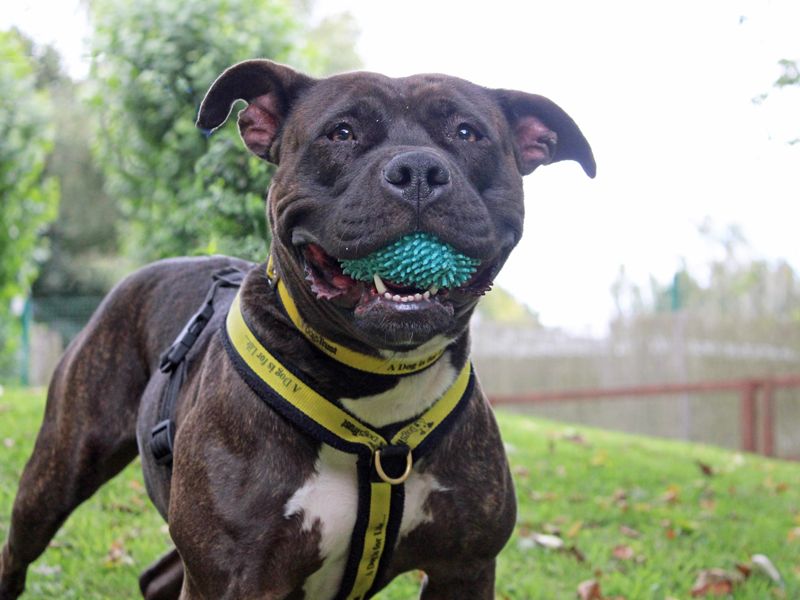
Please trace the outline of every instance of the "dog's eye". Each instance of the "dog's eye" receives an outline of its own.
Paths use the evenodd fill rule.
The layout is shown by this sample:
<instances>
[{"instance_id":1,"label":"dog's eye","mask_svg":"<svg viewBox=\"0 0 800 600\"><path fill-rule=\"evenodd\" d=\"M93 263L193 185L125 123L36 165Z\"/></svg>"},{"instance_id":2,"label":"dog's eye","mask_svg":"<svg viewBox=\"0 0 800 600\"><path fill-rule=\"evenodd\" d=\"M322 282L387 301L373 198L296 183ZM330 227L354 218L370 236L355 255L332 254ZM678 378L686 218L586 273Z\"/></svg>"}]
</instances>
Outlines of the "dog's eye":
<instances>
[{"instance_id":1,"label":"dog's eye","mask_svg":"<svg viewBox=\"0 0 800 600\"><path fill-rule=\"evenodd\" d=\"M464 141L471 142L475 142L479 140L483 137L475 128L470 125L466 123L462 123L458 125L458 126L456 131L458 138Z\"/></svg>"},{"instance_id":2,"label":"dog's eye","mask_svg":"<svg viewBox=\"0 0 800 600\"><path fill-rule=\"evenodd\" d=\"M341 142L354 141L356 138L352 126L347 123L338 123L331 131L328 135L329 139L336 142Z\"/></svg>"}]
</instances>

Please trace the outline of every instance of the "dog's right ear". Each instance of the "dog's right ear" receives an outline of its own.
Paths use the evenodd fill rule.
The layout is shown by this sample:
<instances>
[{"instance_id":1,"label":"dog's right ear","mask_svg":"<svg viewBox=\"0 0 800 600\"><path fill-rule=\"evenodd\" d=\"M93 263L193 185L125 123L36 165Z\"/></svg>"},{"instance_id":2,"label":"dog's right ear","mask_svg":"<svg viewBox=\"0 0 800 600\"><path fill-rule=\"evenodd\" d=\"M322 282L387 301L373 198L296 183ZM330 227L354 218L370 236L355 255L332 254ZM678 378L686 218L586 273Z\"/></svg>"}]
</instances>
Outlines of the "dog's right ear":
<instances>
[{"instance_id":1,"label":"dog's right ear","mask_svg":"<svg viewBox=\"0 0 800 600\"><path fill-rule=\"evenodd\" d=\"M233 103L241 98L249 104L238 116L238 128L245 144L255 155L272 162L277 162L277 158L270 155L270 149L294 102L303 92L314 84L315 80L288 67L265 59L255 59L239 63L225 70L211 86L201 104L196 124L202 130L208 134L225 123L230 114Z\"/></svg>"}]
</instances>

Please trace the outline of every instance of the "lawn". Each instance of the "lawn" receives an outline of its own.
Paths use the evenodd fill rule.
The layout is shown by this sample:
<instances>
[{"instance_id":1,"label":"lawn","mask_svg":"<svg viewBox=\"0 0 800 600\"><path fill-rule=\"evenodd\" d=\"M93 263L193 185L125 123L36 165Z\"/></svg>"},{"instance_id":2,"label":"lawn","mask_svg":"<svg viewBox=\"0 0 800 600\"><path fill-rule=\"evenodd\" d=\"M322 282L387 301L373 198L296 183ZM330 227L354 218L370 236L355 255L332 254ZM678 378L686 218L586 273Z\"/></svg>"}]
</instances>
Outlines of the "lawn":
<instances>
[{"instance_id":1,"label":"lawn","mask_svg":"<svg viewBox=\"0 0 800 600\"><path fill-rule=\"evenodd\" d=\"M498 415L516 481L519 506L518 528L498 561L497 594L498 599L562 600L576 599L579 585L593 579L601 591L590 592L586 583L582 597L594 600L682 600L692 598L692 588L721 591L716 597L759 600L800 598L800 464L776 461L712 448L563 425L500 411ZM30 569L27 598L138 599L137 573L169 547L167 530L147 500L138 467L133 464L72 515L46 552ZM43 392L10 389L0 396L0 538L5 538L16 481L31 448L43 407ZM404 600L416 597L419 575L412 573L398 580L379 596L380 600ZM764 555L779 572L782 583L772 581L753 555ZM715 584L704 585L697 577L709 569L720 569Z\"/></svg>"}]
</instances>

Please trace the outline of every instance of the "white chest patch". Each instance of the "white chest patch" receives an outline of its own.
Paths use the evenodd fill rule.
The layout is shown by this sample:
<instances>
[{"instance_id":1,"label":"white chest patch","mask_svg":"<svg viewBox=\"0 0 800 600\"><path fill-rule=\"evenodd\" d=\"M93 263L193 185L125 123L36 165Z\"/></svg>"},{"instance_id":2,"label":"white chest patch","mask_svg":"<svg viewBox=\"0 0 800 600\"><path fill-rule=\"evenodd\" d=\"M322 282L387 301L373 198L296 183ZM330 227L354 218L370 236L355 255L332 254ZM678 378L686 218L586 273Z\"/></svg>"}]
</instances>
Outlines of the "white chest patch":
<instances>
[{"instance_id":1,"label":"white chest patch","mask_svg":"<svg viewBox=\"0 0 800 600\"><path fill-rule=\"evenodd\" d=\"M458 373L450 362L449 351L434 364L421 372L401 377L396 386L389 390L380 394L355 398L341 398L344 407L354 415L373 427L381 427L406 420L419 415L432 405L454 382Z\"/></svg>"},{"instance_id":2,"label":"white chest patch","mask_svg":"<svg viewBox=\"0 0 800 600\"><path fill-rule=\"evenodd\" d=\"M319 554L323 561L322 565L306 582L303 588L306 598L323 600L334 597L339 588L348 557L350 541L356 517L358 504L356 461L355 455L344 453L323 444L315 465L315 473L297 490L284 507L284 517L302 514L303 531L310 531L317 523L320 533ZM425 503L431 492L447 491L432 475L413 472L405 483L405 499L399 535L400 540L421 524L433 518L424 509Z\"/></svg>"}]
</instances>

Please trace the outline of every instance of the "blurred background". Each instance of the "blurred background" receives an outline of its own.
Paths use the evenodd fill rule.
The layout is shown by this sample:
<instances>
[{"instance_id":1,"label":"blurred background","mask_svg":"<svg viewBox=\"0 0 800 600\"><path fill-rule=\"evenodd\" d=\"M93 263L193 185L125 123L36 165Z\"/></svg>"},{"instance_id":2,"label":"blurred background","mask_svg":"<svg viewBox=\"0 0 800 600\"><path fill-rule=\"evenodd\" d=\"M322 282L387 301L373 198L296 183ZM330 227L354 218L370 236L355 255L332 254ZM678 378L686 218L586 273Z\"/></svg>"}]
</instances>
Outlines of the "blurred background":
<instances>
[{"instance_id":1,"label":"blurred background","mask_svg":"<svg viewBox=\"0 0 800 600\"><path fill-rule=\"evenodd\" d=\"M526 180L526 230L523 240L479 310L473 326L474 359L484 386L494 401L556 419L754 450L787 458L800 458L800 245L797 240L800 160L800 3L792 1L624 2L386 2L359 0L185 0L179 3L150 0L38 0L6 5L0 20L0 381L8 385L45 385L59 356L113 284L145 262L168 256L221 253L264 260L268 234L264 220L264 196L273 168L244 152L232 122L207 140L193 126L197 108L207 87L224 68L244 58L269 57L317 76L361 68L398 76L421 72L446 72L492 87L518 88L550 97L571 114L594 147L599 175L590 181L573 162L542 168Z\"/></svg>"}]
</instances>

